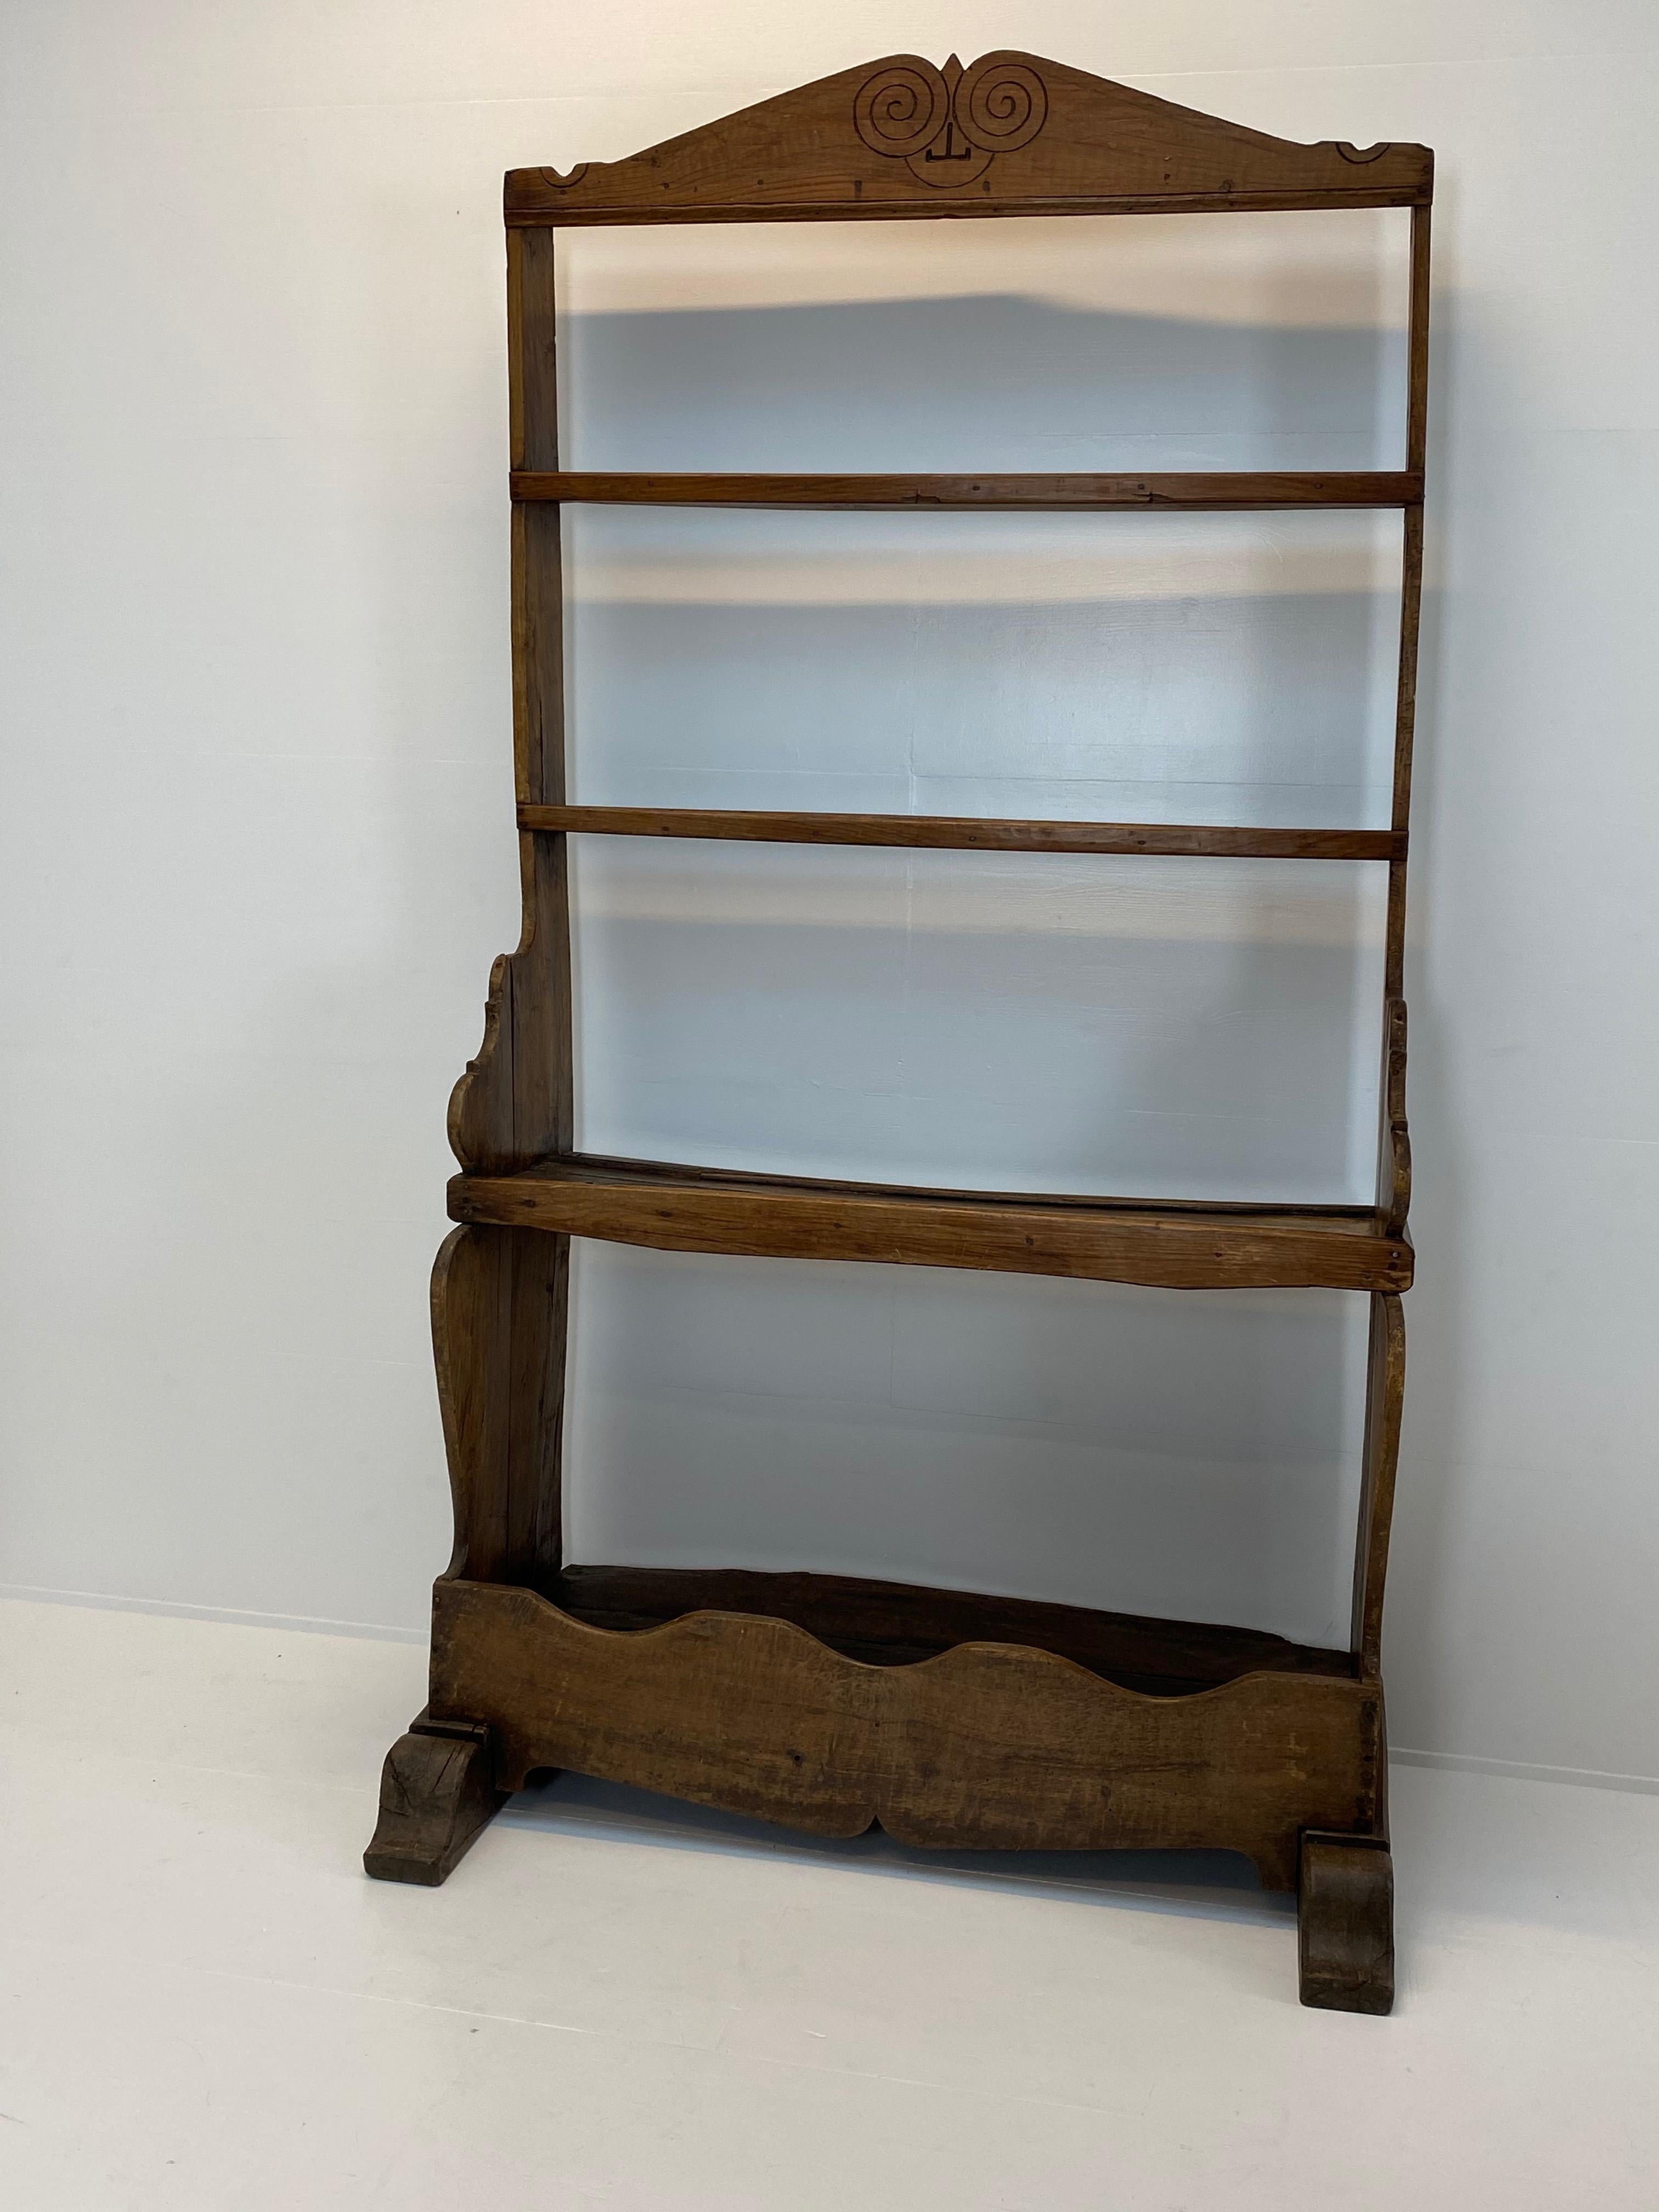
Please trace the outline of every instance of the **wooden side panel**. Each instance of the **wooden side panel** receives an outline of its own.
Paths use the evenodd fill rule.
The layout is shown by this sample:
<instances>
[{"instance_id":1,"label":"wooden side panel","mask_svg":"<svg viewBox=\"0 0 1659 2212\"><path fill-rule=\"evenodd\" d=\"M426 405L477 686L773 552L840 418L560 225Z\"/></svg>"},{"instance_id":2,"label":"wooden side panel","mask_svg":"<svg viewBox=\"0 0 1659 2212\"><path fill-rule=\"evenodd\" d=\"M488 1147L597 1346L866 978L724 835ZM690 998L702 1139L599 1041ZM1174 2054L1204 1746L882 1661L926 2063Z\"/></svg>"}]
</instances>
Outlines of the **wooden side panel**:
<instances>
[{"instance_id":1,"label":"wooden side panel","mask_svg":"<svg viewBox=\"0 0 1659 2212\"><path fill-rule=\"evenodd\" d=\"M1412 1183L1412 1160L1406 1102L1407 1034L1407 1006L1403 1000L1391 997L1385 1002L1377 1204L1387 1234L1396 1237L1403 1235L1410 1203Z\"/></svg>"},{"instance_id":2,"label":"wooden side panel","mask_svg":"<svg viewBox=\"0 0 1659 2212\"><path fill-rule=\"evenodd\" d=\"M477 1578L529 1578L557 1573L562 1554L561 1463L569 1241L520 1231L468 1228L453 1231L440 1249L432 1284L434 1346L454 1513L454 1547L447 1573Z\"/></svg>"},{"instance_id":3,"label":"wooden side panel","mask_svg":"<svg viewBox=\"0 0 1659 2212\"><path fill-rule=\"evenodd\" d=\"M492 969L482 1048L453 1089L449 1112L449 1141L464 1168L505 1171L569 1145L574 1124L567 841L524 834L520 838L523 909L518 950L497 959ZM558 508L518 506L512 519L512 627L516 799L520 806L562 804L566 793L561 534ZM557 446L554 239L551 234L513 234L508 239L508 352L513 467L556 467Z\"/></svg>"},{"instance_id":4,"label":"wooden side panel","mask_svg":"<svg viewBox=\"0 0 1659 2212\"><path fill-rule=\"evenodd\" d=\"M963 1644L920 1665L875 1668L835 1653L787 1622L708 1612L633 1635L587 1627L528 1589L447 1581L434 1592L432 1712L487 1722L497 1748L496 1782L511 1789L539 1766L565 1767L830 1835L855 1835L875 1820L908 1844L1000 1848L1232 1848L1251 1856L1271 1886L1292 1887L1303 1828L1371 1835L1380 1821L1381 1692L1377 1686L1309 1674L1252 1674L1187 1698L1151 1698L1115 1685L1049 1652L994 1644Z\"/></svg>"},{"instance_id":5,"label":"wooden side panel","mask_svg":"<svg viewBox=\"0 0 1659 2212\"><path fill-rule=\"evenodd\" d=\"M569 1240L489 1227L449 1237L440 1252L432 1282L434 1341L455 1515L455 1546L449 1572L516 1577L556 1572L562 1548L561 1462ZM483 1048L451 1095L451 1146L463 1166L511 1170L569 1142L573 1126L569 935L566 840L520 835L523 912L520 946L493 968ZM516 801L520 805L558 804L565 795L561 545L557 509L516 509L513 517L512 624ZM557 465L554 235L537 232L508 238L508 353L512 465Z\"/></svg>"},{"instance_id":6,"label":"wooden side panel","mask_svg":"<svg viewBox=\"0 0 1659 2212\"><path fill-rule=\"evenodd\" d=\"M954 55L941 67L918 55L890 55L790 91L614 163L513 171L505 180L508 225L997 215L1167 208L1410 204L1431 191L1432 155L1417 145L1297 144L1239 126L1026 52L989 52L964 70Z\"/></svg>"},{"instance_id":7,"label":"wooden side panel","mask_svg":"<svg viewBox=\"0 0 1659 2212\"><path fill-rule=\"evenodd\" d=\"M1407 413L1406 429L1406 462L1419 489L1404 513L1391 825L1403 837L1409 826L1416 723L1419 652L1425 547L1423 487L1426 466L1431 216L1427 204L1413 208L1411 217ZM1391 1230L1403 1230L1410 1196L1410 1157L1406 1129L1405 949L1407 887L1407 858L1403 851L1389 866L1384 963L1385 1096L1379 1169L1379 1197Z\"/></svg>"},{"instance_id":8,"label":"wooden side panel","mask_svg":"<svg viewBox=\"0 0 1659 2212\"><path fill-rule=\"evenodd\" d=\"M1364 1679L1379 1680L1382 1620L1401 1421L1405 1377L1405 1332L1402 1304L1397 1296L1376 1295L1372 1302L1361 1499L1354 1581L1352 1649Z\"/></svg>"}]
</instances>

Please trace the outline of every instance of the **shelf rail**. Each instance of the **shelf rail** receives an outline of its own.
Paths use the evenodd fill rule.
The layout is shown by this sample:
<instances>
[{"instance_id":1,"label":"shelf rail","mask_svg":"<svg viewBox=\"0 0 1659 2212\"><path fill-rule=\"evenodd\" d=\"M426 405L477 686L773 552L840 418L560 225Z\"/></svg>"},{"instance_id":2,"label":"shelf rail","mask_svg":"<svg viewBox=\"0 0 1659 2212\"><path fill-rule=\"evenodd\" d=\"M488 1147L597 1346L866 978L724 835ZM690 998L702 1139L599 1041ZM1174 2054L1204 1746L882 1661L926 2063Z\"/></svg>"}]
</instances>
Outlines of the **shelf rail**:
<instances>
[{"instance_id":1,"label":"shelf rail","mask_svg":"<svg viewBox=\"0 0 1659 2212\"><path fill-rule=\"evenodd\" d=\"M1408 845L1405 829L1362 830L1079 822L993 817L654 808L565 804L521 804L517 811L518 827L532 834L581 834L805 845L1188 857L1403 862Z\"/></svg>"}]
</instances>

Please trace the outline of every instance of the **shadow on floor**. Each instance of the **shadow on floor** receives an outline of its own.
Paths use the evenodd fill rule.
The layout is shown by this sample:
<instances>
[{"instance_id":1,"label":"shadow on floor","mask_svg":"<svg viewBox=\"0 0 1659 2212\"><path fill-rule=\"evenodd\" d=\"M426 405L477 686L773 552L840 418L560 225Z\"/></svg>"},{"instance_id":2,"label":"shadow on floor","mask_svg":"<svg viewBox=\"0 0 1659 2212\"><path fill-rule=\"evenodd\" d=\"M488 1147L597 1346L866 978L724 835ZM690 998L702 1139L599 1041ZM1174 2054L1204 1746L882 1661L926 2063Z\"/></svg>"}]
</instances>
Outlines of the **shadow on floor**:
<instances>
[{"instance_id":1,"label":"shadow on floor","mask_svg":"<svg viewBox=\"0 0 1659 2212\"><path fill-rule=\"evenodd\" d=\"M1073 1903L1093 1894L1101 1904L1204 1917L1249 1918L1277 1923L1295 1917L1292 1896L1263 1889L1252 1862L1229 1851L1052 1851L923 1850L900 1844L877 1828L854 1838L823 1838L632 1788L563 1772L518 1792L499 1817L507 1824L665 1848L788 1857L902 1879L965 1881L976 1886L1040 1892L1063 1889Z\"/></svg>"}]
</instances>

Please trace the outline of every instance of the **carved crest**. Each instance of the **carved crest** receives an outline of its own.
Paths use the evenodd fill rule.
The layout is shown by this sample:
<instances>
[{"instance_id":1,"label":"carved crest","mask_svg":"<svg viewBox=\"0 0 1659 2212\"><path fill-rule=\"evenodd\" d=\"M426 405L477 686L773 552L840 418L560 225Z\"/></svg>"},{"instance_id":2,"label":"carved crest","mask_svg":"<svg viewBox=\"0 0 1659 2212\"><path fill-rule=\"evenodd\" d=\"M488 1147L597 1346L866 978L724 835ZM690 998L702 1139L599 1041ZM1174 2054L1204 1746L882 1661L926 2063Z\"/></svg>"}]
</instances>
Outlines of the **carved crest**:
<instances>
[{"instance_id":1,"label":"carved crest","mask_svg":"<svg viewBox=\"0 0 1659 2212\"><path fill-rule=\"evenodd\" d=\"M1420 146L1297 145L1021 51L994 51L964 66L954 54L941 69L926 57L902 52L866 61L613 162L509 173L505 210L512 226L881 218L906 215L1093 214L1257 208L1426 205L1432 194L1432 155Z\"/></svg>"},{"instance_id":2,"label":"carved crest","mask_svg":"<svg viewBox=\"0 0 1659 2212\"><path fill-rule=\"evenodd\" d=\"M865 80L854 98L854 123L860 140L877 155L903 160L913 174L930 187L957 190L983 177L998 154L1030 144L1042 131L1048 115L1048 93L1040 74L1028 64L993 54L966 72L954 54L940 71L920 58L889 64Z\"/></svg>"}]
</instances>

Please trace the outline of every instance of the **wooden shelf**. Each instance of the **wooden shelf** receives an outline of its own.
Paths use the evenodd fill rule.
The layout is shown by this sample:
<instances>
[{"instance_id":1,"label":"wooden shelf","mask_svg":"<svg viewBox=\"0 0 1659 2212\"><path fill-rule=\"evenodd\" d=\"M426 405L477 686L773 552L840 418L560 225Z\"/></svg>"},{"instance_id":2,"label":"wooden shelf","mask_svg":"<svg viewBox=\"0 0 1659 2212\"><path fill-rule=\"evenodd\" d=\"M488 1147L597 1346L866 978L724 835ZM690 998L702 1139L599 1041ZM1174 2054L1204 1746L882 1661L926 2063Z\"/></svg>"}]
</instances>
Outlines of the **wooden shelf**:
<instances>
[{"instance_id":1,"label":"wooden shelf","mask_svg":"<svg viewBox=\"0 0 1659 2212\"><path fill-rule=\"evenodd\" d=\"M920 1662L965 1643L994 1642L1043 1649L1144 1695L1188 1695L1257 1671L1322 1674L1352 1680L1357 1666L1349 1650L1299 1644L1267 1632L1223 1624L1196 1623L1099 1611L1056 1603L812 1572L568 1564L543 1584L540 1594L588 1626L629 1632L651 1628L699 1610L782 1620L803 1629L834 1650L867 1664L899 1665Z\"/></svg>"},{"instance_id":2,"label":"wooden shelf","mask_svg":"<svg viewBox=\"0 0 1659 2212\"><path fill-rule=\"evenodd\" d=\"M1407 855L1405 831L1123 823L957 817L700 810L525 804L517 808L519 827L527 831L794 844L1083 854L1396 861Z\"/></svg>"},{"instance_id":3,"label":"wooden shelf","mask_svg":"<svg viewBox=\"0 0 1659 2212\"><path fill-rule=\"evenodd\" d=\"M516 501L878 511L1164 509L1194 511L1404 507L1422 501L1422 471L1344 472L1275 472L979 474L682 473L514 470L508 482Z\"/></svg>"},{"instance_id":4,"label":"wooden shelf","mask_svg":"<svg viewBox=\"0 0 1659 2212\"><path fill-rule=\"evenodd\" d=\"M1318 1287L1398 1293L1413 1278L1413 1249L1404 1235L1387 1235L1374 1208L1213 1205L1200 1202L963 1192L747 1174L672 1164L571 1154L547 1158L513 1174L460 1174L448 1186L448 1212L456 1222L524 1227L659 1249L755 1256L804 1257L1029 1273L1178 1288Z\"/></svg>"}]
</instances>

